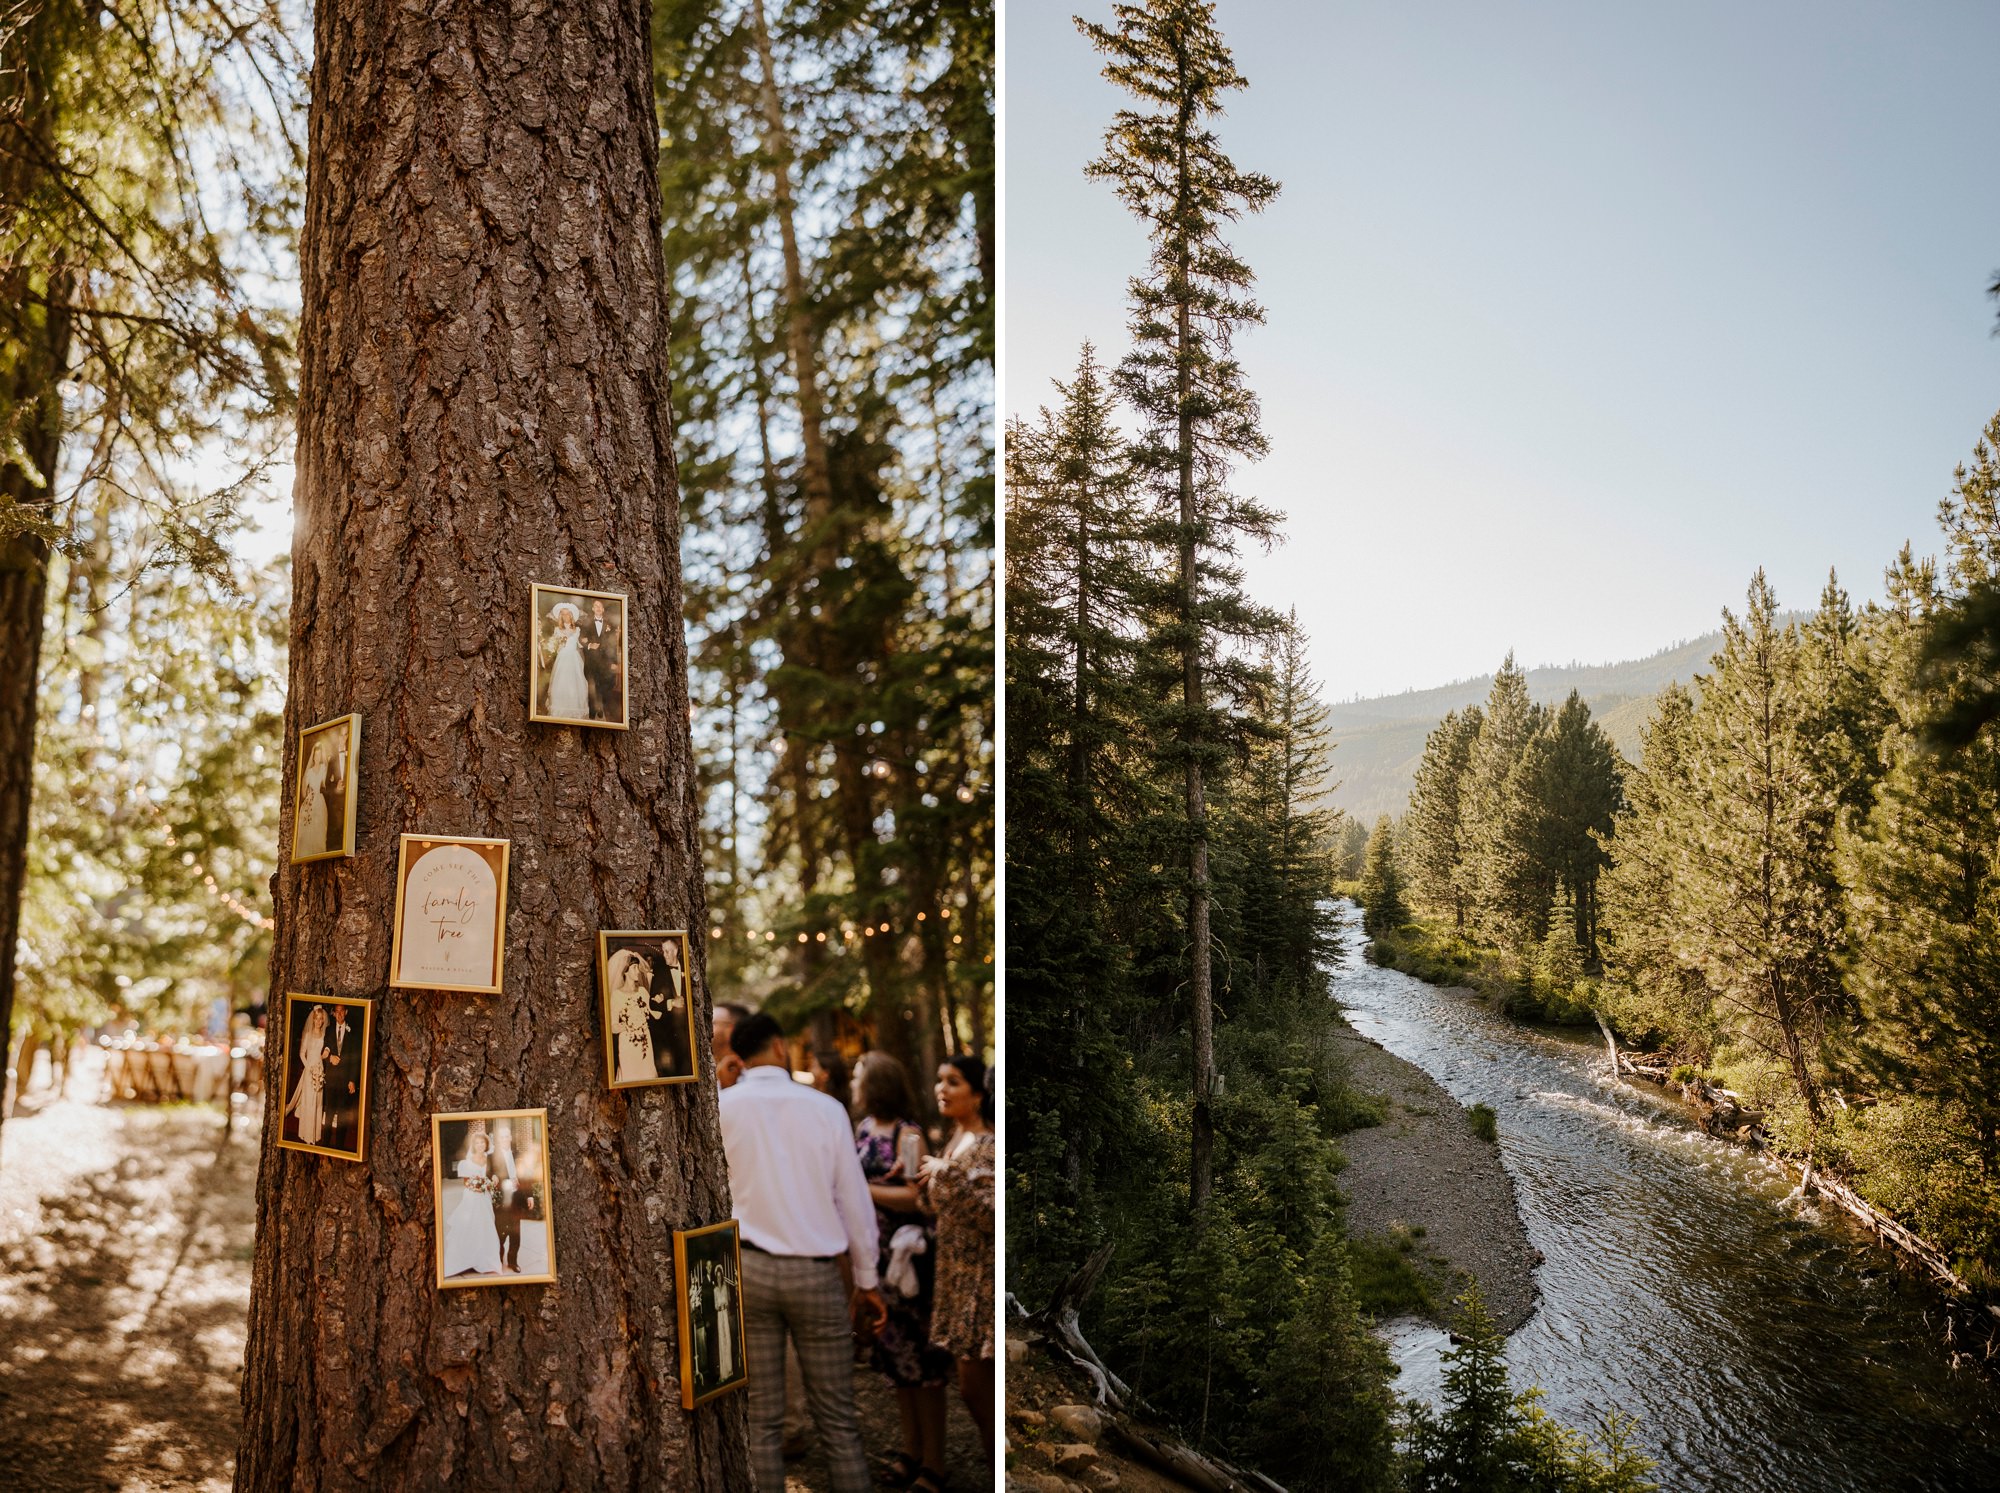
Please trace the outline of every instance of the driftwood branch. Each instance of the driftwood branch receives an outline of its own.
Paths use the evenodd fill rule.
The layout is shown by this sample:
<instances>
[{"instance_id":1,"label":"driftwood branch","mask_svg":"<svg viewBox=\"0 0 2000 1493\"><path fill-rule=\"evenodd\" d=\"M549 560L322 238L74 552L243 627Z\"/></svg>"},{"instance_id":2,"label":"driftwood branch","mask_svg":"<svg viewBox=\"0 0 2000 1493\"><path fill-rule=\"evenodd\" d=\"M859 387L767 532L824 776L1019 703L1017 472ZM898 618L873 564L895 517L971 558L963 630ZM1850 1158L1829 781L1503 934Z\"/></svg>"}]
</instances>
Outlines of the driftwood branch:
<instances>
[{"instance_id":1,"label":"driftwood branch","mask_svg":"<svg viewBox=\"0 0 2000 1493\"><path fill-rule=\"evenodd\" d=\"M1080 1328L1081 1305L1091 1296L1113 1253L1113 1245L1107 1242L1086 1259L1082 1266L1058 1286L1046 1305L1027 1319L1051 1350L1084 1372L1091 1380L1097 1405L1120 1409L1135 1398L1129 1388L1105 1365L1085 1339Z\"/></svg>"}]
</instances>

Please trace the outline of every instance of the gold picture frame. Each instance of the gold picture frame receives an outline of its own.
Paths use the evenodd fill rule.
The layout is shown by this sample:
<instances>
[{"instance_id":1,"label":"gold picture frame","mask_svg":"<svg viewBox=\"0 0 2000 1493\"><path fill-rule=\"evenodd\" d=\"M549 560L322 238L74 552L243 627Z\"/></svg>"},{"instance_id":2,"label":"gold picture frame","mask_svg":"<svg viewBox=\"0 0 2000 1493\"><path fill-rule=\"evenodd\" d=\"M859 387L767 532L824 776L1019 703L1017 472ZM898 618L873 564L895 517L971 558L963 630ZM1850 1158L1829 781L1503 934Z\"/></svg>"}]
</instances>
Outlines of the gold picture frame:
<instances>
[{"instance_id":1,"label":"gold picture frame","mask_svg":"<svg viewBox=\"0 0 2000 1493\"><path fill-rule=\"evenodd\" d=\"M682 1408L692 1410L725 1393L746 1387L749 1372L744 1353L740 1232L735 1219L712 1225L673 1233ZM716 1277L690 1282L694 1271L715 1267ZM695 1297L704 1298L702 1321L695 1321ZM696 1340L696 1326L703 1328L700 1344ZM704 1371L702 1385L697 1382L697 1368ZM719 1288L724 1300L715 1300Z\"/></svg>"},{"instance_id":2,"label":"gold picture frame","mask_svg":"<svg viewBox=\"0 0 2000 1493\"><path fill-rule=\"evenodd\" d=\"M389 984L392 988L500 994L504 974L510 841L506 839L404 833L399 839ZM484 930L482 911L486 895L492 898L489 960L474 960L454 942ZM407 918L412 894L423 897L422 920L436 929L437 939L418 941L414 920ZM452 849L470 853L438 860L427 876L425 862L438 852ZM490 965L490 980L480 982L470 977ZM479 875L478 864L486 868L487 876Z\"/></svg>"},{"instance_id":3,"label":"gold picture frame","mask_svg":"<svg viewBox=\"0 0 2000 1493\"><path fill-rule=\"evenodd\" d=\"M547 1283L557 1281L547 1108L455 1112L433 1115L434 1251L436 1282L439 1289ZM514 1133L517 1126L527 1131L528 1145L518 1145ZM454 1195L447 1204L447 1154ZM514 1268L507 1267L510 1228ZM475 1142L482 1134L487 1142L482 1154Z\"/></svg>"},{"instance_id":4,"label":"gold picture frame","mask_svg":"<svg viewBox=\"0 0 2000 1493\"><path fill-rule=\"evenodd\" d=\"M529 721L622 730L630 728L629 647L630 598L627 594L534 582L531 586L529 669ZM608 652L609 642L595 641L586 630L600 620L616 628L617 663L612 677L616 687L616 714L602 705L603 680L602 665L594 669L590 662ZM558 632L550 632L550 623L560 624L554 613L565 604L573 607L578 628L576 673L565 680L557 680L562 648ZM575 690L582 690L583 714L573 713ZM559 702L553 697L558 688L572 691L572 697ZM593 615L600 605L605 611L602 620Z\"/></svg>"},{"instance_id":5,"label":"gold picture frame","mask_svg":"<svg viewBox=\"0 0 2000 1493\"><path fill-rule=\"evenodd\" d=\"M608 1087L620 1089L696 1082L700 1075L695 1033L696 990L689 933L684 930L602 930L598 936L597 972ZM649 967L641 982L635 984L642 964ZM677 1016L672 1008L677 997L681 1008ZM676 973L680 976L678 997L674 989ZM662 1038L672 1039L663 1054Z\"/></svg>"},{"instance_id":6,"label":"gold picture frame","mask_svg":"<svg viewBox=\"0 0 2000 1493\"><path fill-rule=\"evenodd\" d=\"M361 715L350 713L300 730L293 796L292 835L290 863L296 865L337 858L352 858L355 854L360 754ZM319 770L320 782L312 785L313 791L324 795L329 777L339 782L339 809L323 804L317 813L309 813L305 799L314 771ZM337 755L322 770L316 767L312 756L325 741ZM341 834L338 846L331 845L330 834L337 824ZM315 850L303 849L310 842L320 846ZM333 734L344 729L344 739Z\"/></svg>"},{"instance_id":7,"label":"gold picture frame","mask_svg":"<svg viewBox=\"0 0 2000 1493\"><path fill-rule=\"evenodd\" d=\"M372 1055L373 1000L290 992L285 997L278 1147L359 1162L365 1159L368 1124L368 1078ZM315 1049L321 1066L321 1099L314 1105L305 1086L307 1053ZM335 1019L322 1024L317 1049L306 1048L313 1008L334 1010ZM347 1122L354 1127L354 1145L347 1147L319 1143L323 1126L335 1133ZM358 1030L349 1039L341 1036L338 1013L359 1010ZM336 1104L342 1084L353 1088L354 1104ZM352 1113L351 1122L334 1118L341 1113ZM303 1137L309 1132L315 1137L310 1142Z\"/></svg>"}]
</instances>

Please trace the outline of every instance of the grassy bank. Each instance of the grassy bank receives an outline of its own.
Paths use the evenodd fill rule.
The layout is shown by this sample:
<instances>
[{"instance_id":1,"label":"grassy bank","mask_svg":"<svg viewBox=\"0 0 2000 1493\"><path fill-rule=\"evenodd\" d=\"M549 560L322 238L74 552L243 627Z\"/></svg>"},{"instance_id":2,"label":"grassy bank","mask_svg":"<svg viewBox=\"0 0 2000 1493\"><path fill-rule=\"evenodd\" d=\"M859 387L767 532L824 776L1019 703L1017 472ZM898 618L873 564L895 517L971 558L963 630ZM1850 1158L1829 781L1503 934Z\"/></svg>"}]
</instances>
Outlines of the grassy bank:
<instances>
[{"instance_id":1,"label":"grassy bank","mask_svg":"<svg viewBox=\"0 0 2000 1493\"><path fill-rule=\"evenodd\" d=\"M1373 962L1433 984L1468 989L1505 1014L1524 1020L1592 1026L1591 982L1584 980L1561 986L1542 977L1530 958L1489 944L1483 944L1438 923L1419 919L1375 936L1369 952Z\"/></svg>"}]
</instances>

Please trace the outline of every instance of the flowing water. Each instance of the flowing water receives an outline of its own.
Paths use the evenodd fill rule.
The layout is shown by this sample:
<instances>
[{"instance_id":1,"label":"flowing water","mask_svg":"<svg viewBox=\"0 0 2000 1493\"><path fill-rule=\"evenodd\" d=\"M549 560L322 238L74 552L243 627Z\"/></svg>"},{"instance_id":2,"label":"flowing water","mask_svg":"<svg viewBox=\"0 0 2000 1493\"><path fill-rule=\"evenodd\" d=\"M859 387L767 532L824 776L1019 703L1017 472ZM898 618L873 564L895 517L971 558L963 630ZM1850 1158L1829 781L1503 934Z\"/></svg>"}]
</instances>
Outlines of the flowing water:
<instances>
[{"instance_id":1,"label":"flowing water","mask_svg":"<svg viewBox=\"0 0 2000 1493\"><path fill-rule=\"evenodd\" d=\"M1468 997L1365 962L1357 910L1348 905L1349 946L1334 989L1354 1027L1429 1074L1464 1104L1483 1102L1497 1111L1502 1159L1513 1179L1531 1241L1545 1254L1536 1313L1509 1341L1507 1358L1515 1385L1540 1384L1551 1414L1584 1428L1614 1407L1636 1417L1663 1489L1815 1493L1819 1490L2000 1490L2000 1386L1978 1369L1951 1369L1940 1307L1841 1215L1786 1201L1791 1184L1775 1163L1702 1135L1682 1107L1649 1087L1609 1083L1603 1046L1593 1038L1509 1022ZM1435 1399L1446 1338L1429 1325L1406 1320L1386 1326L1403 1393Z\"/></svg>"}]
</instances>

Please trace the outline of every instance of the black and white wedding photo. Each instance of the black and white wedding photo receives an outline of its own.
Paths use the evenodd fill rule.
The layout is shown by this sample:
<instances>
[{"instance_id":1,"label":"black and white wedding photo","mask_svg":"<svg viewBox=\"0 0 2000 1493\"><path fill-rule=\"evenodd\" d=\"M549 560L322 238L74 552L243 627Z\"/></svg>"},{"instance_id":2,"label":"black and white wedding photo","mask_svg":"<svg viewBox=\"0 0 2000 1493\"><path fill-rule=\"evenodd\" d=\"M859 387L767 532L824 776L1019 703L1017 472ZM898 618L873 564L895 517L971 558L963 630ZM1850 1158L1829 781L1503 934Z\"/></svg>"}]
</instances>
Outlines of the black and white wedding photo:
<instances>
[{"instance_id":1,"label":"black and white wedding photo","mask_svg":"<svg viewBox=\"0 0 2000 1493\"><path fill-rule=\"evenodd\" d=\"M437 1280L439 1287L546 1282L555 1280L545 1108L433 1116Z\"/></svg>"},{"instance_id":2,"label":"black and white wedding photo","mask_svg":"<svg viewBox=\"0 0 2000 1493\"><path fill-rule=\"evenodd\" d=\"M676 1287L679 1302L683 1408L691 1409L728 1390L741 1387L746 1381L738 1224L733 1220L701 1229L675 1232Z\"/></svg>"},{"instance_id":3,"label":"black and white wedding photo","mask_svg":"<svg viewBox=\"0 0 2000 1493\"><path fill-rule=\"evenodd\" d=\"M278 1144L284 1147L360 1161L365 1152L369 1057L373 1009L371 1001L294 993L286 996L282 1128Z\"/></svg>"},{"instance_id":4,"label":"black and white wedding photo","mask_svg":"<svg viewBox=\"0 0 2000 1493\"><path fill-rule=\"evenodd\" d=\"M561 588L536 583L531 588L534 636L530 687L531 719L541 722L623 728L628 725L626 699L626 597L617 593Z\"/></svg>"},{"instance_id":5,"label":"black and white wedding photo","mask_svg":"<svg viewBox=\"0 0 2000 1493\"><path fill-rule=\"evenodd\" d=\"M300 738L291 862L295 864L353 854L358 795L354 781L358 769L361 716L351 714L302 731Z\"/></svg>"},{"instance_id":6,"label":"black and white wedding photo","mask_svg":"<svg viewBox=\"0 0 2000 1493\"><path fill-rule=\"evenodd\" d=\"M613 1088L691 1081L696 1078L693 971L687 932L604 932L599 936L599 978L606 1045L608 1081Z\"/></svg>"}]
</instances>

